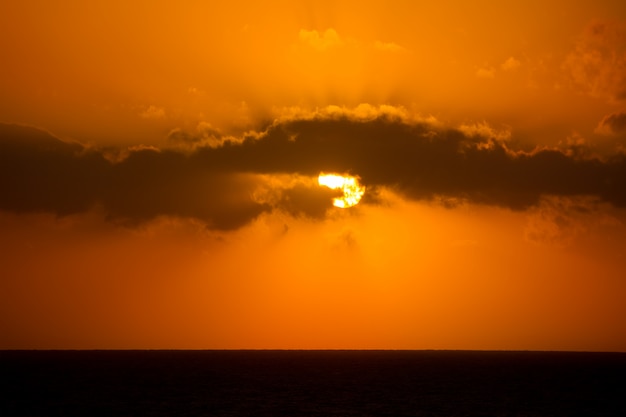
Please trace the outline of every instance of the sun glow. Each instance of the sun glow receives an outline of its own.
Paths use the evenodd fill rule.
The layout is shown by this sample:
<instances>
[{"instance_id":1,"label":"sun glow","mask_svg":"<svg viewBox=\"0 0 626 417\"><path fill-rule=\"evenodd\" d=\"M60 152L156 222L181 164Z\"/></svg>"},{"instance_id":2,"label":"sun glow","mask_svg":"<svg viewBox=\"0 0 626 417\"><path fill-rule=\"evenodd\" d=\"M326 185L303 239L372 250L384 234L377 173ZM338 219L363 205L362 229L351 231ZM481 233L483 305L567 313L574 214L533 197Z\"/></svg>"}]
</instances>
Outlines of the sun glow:
<instances>
[{"instance_id":1,"label":"sun glow","mask_svg":"<svg viewBox=\"0 0 626 417\"><path fill-rule=\"evenodd\" d=\"M319 185L327 187L331 189L341 189L343 192L343 197L333 198L333 206L341 208L345 208L354 206L359 203L365 191L365 187L360 184L358 178L353 176L336 174L328 174L321 172L318 178Z\"/></svg>"}]
</instances>

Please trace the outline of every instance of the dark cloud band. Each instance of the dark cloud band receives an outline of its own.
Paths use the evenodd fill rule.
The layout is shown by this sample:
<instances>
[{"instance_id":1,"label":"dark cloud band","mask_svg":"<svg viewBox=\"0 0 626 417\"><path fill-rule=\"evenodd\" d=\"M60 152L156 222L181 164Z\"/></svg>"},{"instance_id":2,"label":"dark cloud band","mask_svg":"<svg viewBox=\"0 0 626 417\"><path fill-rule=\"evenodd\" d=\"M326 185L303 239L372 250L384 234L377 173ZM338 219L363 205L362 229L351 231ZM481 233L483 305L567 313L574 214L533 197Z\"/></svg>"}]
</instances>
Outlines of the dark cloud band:
<instances>
[{"instance_id":1,"label":"dark cloud band","mask_svg":"<svg viewBox=\"0 0 626 417\"><path fill-rule=\"evenodd\" d=\"M41 130L13 125L0 125L0 209L16 212L48 211L62 215L83 212L97 205L102 207L112 220L135 223L166 215L199 218L215 229L232 229L240 227L263 212L278 209L294 214L320 218L331 205L333 193L308 184L299 183L279 187L272 199L255 198L259 185L259 174L279 174L315 176L320 172L348 172L360 176L364 185L371 188L390 187L411 199L429 199L443 197L519 209L533 206L545 195L569 196L582 195L595 196L619 207L626 207L626 159L621 154L607 160L580 158L558 150L512 151L501 141L422 123L382 115L364 120L348 117L294 119L274 123L263 132L233 141L226 140L218 147L195 147L192 151L141 149L131 150L124 159L113 163L101 151L63 142Z\"/></svg>"}]
</instances>

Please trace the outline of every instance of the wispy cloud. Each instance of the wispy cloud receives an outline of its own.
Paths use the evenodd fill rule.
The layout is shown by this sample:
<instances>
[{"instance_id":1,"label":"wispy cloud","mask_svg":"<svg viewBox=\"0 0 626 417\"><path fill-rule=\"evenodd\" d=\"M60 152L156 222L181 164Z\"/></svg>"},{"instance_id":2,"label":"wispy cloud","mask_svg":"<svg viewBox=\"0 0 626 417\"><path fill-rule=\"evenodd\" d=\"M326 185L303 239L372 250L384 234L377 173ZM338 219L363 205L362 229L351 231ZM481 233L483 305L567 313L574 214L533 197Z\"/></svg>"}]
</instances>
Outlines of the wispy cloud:
<instances>
[{"instance_id":1,"label":"wispy cloud","mask_svg":"<svg viewBox=\"0 0 626 417\"><path fill-rule=\"evenodd\" d=\"M475 74L477 78L487 79L491 79L495 78L495 68L488 66L486 67L481 67L477 68Z\"/></svg>"},{"instance_id":2,"label":"wispy cloud","mask_svg":"<svg viewBox=\"0 0 626 417\"><path fill-rule=\"evenodd\" d=\"M582 91L594 97L606 99L612 101L621 101L626 100L626 30L624 26L615 22L603 21L595 21L587 27L579 38L575 48L567 57L563 65L573 85Z\"/></svg>"},{"instance_id":3,"label":"wispy cloud","mask_svg":"<svg viewBox=\"0 0 626 417\"><path fill-rule=\"evenodd\" d=\"M521 63L520 61L513 57L510 57L500 65L501 69L505 71L512 71L517 69L520 67Z\"/></svg>"},{"instance_id":4,"label":"wispy cloud","mask_svg":"<svg viewBox=\"0 0 626 417\"><path fill-rule=\"evenodd\" d=\"M621 226L620 221L609 214L601 201L596 198L581 196L576 197L546 196L534 207L528 213L524 235L527 241L543 246L566 247L572 244L577 237L590 233L590 229L595 229L605 226L612 227Z\"/></svg>"},{"instance_id":5,"label":"wispy cloud","mask_svg":"<svg viewBox=\"0 0 626 417\"><path fill-rule=\"evenodd\" d=\"M303 43L317 50L322 51L328 50L328 49L344 45L344 41L340 37L334 29L330 28L322 32L315 30L309 30L301 29L299 33L299 40Z\"/></svg>"},{"instance_id":6,"label":"wispy cloud","mask_svg":"<svg viewBox=\"0 0 626 417\"><path fill-rule=\"evenodd\" d=\"M374 42L374 48L381 51L396 53L407 52L406 48L403 47L393 42L385 42L378 41Z\"/></svg>"},{"instance_id":7,"label":"wispy cloud","mask_svg":"<svg viewBox=\"0 0 626 417\"><path fill-rule=\"evenodd\" d=\"M603 118L599 123L595 130L595 132L599 134L613 136L622 135L626 134L626 111L620 111L608 115Z\"/></svg>"},{"instance_id":8,"label":"wispy cloud","mask_svg":"<svg viewBox=\"0 0 626 417\"><path fill-rule=\"evenodd\" d=\"M372 43L366 43L358 39L341 36L334 28L329 28L323 31L300 29L298 38L301 43L310 47L318 51L327 51L335 48L346 47L363 47L367 50L375 50L392 53L398 53L407 52L406 48L394 42L385 42L378 40Z\"/></svg>"},{"instance_id":9,"label":"wispy cloud","mask_svg":"<svg viewBox=\"0 0 626 417\"><path fill-rule=\"evenodd\" d=\"M150 105L144 110L140 113L140 117L147 119L163 119L165 116L165 112L164 108L152 105Z\"/></svg>"}]
</instances>

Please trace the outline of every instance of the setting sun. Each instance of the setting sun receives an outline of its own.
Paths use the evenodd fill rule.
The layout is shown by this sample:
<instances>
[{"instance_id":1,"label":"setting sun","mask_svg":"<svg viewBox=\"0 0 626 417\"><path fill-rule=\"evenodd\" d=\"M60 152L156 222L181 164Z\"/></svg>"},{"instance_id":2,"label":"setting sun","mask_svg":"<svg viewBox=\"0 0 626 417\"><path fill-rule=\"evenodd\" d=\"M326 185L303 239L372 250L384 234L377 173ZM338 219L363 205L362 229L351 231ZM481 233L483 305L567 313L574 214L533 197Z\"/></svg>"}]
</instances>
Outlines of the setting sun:
<instances>
[{"instance_id":1,"label":"setting sun","mask_svg":"<svg viewBox=\"0 0 626 417\"><path fill-rule=\"evenodd\" d=\"M365 187L361 186L357 177L347 175L331 174L320 173L318 180L319 185L327 187L331 189L341 189L343 192L343 197L333 198L333 206L341 208L345 208L354 206L359 203L365 191Z\"/></svg>"}]
</instances>

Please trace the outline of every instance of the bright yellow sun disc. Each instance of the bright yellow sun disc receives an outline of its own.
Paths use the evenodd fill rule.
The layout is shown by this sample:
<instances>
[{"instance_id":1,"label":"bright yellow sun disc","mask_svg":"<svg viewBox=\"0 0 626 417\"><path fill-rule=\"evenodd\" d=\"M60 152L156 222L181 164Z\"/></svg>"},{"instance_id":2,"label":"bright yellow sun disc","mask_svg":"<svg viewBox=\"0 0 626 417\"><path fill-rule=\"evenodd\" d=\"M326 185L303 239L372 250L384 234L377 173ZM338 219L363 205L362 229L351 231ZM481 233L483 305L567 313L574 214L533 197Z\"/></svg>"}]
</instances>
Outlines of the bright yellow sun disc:
<instances>
[{"instance_id":1,"label":"bright yellow sun disc","mask_svg":"<svg viewBox=\"0 0 626 417\"><path fill-rule=\"evenodd\" d=\"M359 203L365 191L365 187L360 184L357 177L346 175L334 174L328 174L321 172L318 178L319 185L327 187L331 189L341 189L343 193L343 197L333 198L333 204L335 207L344 208L351 207Z\"/></svg>"}]
</instances>

